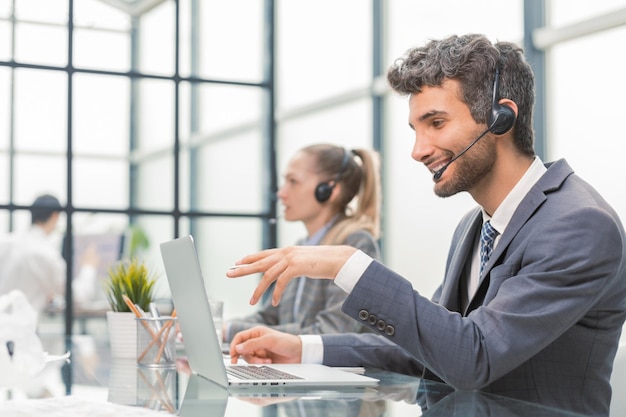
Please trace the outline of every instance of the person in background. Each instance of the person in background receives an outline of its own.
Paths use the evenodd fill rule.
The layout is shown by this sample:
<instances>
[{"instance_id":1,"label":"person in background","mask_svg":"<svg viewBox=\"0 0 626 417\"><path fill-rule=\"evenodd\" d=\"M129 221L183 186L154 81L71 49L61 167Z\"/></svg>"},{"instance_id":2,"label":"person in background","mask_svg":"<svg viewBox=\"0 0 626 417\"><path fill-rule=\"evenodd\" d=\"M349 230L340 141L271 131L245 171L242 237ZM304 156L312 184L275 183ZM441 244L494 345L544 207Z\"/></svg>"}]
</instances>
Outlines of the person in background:
<instances>
[{"instance_id":1,"label":"person in background","mask_svg":"<svg viewBox=\"0 0 626 417\"><path fill-rule=\"evenodd\" d=\"M444 198L467 191L478 205L461 219L452 237L443 280L431 300L412 288L411 282L354 248L343 246L292 247L268 250L241 258L241 267L227 271L229 277L264 273L250 301L254 304L274 281L273 304L279 303L282 291L294 276L304 275L332 280L349 294L341 309L377 334L347 334L300 337L261 328L247 330L235 336L230 349L233 363L242 357L249 362L321 362L333 366L370 366L440 380L459 390L479 390L591 416L608 416L611 397L610 377L626 313L626 236L619 216L594 188L578 176L564 159L544 164L534 152L533 124L534 76L521 48L509 42L493 43L483 35L473 34L429 41L426 45L411 49L389 69L387 78L395 92L408 96L409 124L414 133L413 159L425 166L433 181L435 194Z\"/></svg>"},{"instance_id":2,"label":"person in background","mask_svg":"<svg viewBox=\"0 0 626 417\"><path fill-rule=\"evenodd\" d=\"M374 259L381 259L378 245L381 197L378 153L364 149L348 150L332 144L315 144L301 149L293 155L288 164L283 184L276 194L284 206L284 219L291 222L300 221L306 227L307 237L298 241L297 245L349 245L366 253ZM305 276L300 276L288 285L285 291L284 301L278 307L267 303L251 316L235 319L225 323L224 340L228 343L236 332L261 324L292 334L316 334L365 331L366 328L341 312L340 308L347 294L330 281L309 279Z\"/></svg>"},{"instance_id":3,"label":"person in background","mask_svg":"<svg viewBox=\"0 0 626 417\"><path fill-rule=\"evenodd\" d=\"M64 297L66 277L66 263L61 254L61 250L52 242L52 234L57 225L62 208L58 199L51 195L45 194L36 198L31 206L31 226L28 230L11 234L3 240L2 249L0 253L0 294L8 293L12 290L17 289L23 292L30 303L40 316L44 313L49 304L58 297ZM94 248L88 248L82 258L82 265L73 281L73 298L75 303L86 303L95 296L97 268L99 258Z\"/></svg>"}]
</instances>

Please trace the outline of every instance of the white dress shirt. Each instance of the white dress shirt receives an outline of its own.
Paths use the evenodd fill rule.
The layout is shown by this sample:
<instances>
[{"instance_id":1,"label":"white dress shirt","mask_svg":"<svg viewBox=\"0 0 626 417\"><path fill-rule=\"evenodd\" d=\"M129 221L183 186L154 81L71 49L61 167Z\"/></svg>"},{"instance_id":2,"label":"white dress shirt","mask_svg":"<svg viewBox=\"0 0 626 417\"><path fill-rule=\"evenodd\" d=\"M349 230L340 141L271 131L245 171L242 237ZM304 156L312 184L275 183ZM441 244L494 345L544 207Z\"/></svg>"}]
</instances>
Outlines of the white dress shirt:
<instances>
[{"instance_id":1,"label":"white dress shirt","mask_svg":"<svg viewBox=\"0 0 626 417\"><path fill-rule=\"evenodd\" d=\"M501 203L491 217L483 210L483 223L490 221L491 225L498 233L494 241L493 250L497 247L501 237L520 203L530 190L547 170L540 158L536 155L530 167L510 192ZM480 257L480 241L477 239L474 249L470 277L467 287L467 299L471 300L478 286L479 281Z\"/></svg>"}]
</instances>

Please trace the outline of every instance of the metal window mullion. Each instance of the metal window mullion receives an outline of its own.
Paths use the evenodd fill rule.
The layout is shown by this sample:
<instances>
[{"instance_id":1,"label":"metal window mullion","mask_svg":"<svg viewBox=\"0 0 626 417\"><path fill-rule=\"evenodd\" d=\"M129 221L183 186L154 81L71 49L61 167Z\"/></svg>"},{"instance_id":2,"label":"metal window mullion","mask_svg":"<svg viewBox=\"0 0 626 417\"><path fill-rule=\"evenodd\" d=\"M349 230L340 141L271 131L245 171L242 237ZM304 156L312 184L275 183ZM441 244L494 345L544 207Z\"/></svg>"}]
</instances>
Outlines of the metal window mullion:
<instances>
[{"instance_id":1,"label":"metal window mullion","mask_svg":"<svg viewBox=\"0 0 626 417\"><path fill-rule=\"evenodd\" d=\"M263 78L264 90L263 95L264 99L263 112L263 164L267 169L269 178L266 178L266 191L265 209L267 215L262 224L262 248L271 248L277 246L277 230L276 192L278 188L277 171L276 140L275 97L276 86L275 67L276 63L275 50L275 0L264 0L264 31L263 35L264 45Z\"/></svg>"}]
</instances>

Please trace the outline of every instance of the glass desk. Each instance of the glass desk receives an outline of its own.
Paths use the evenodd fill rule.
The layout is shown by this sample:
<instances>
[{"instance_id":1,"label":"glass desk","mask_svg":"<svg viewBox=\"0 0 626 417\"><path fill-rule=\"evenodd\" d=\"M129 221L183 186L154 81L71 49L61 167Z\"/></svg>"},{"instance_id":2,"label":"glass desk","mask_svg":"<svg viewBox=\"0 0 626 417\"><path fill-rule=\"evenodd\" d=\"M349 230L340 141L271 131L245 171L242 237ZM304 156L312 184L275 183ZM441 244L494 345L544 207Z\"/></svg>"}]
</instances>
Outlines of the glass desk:
<instances>
[{"instance_id":1,"label":"glass desk","mask_svg":"<svg viewBox=\"0 0 626 417\"><path fill-rule=\"evenodd\" d=\"M44 399L0 398L0 416L49 417L59 415L66 417L81 416L97 417L102 416L164 416L179 414L185 417L235 417L247 416L270 417L331 417L460 416L496 416L500 417L519 416L567 417L574 414L502 397L476 392L456 392L443 384L380 370L368 369L365 373L380 380L379 386L364 388L299 388L242 388L228 391L201 377L190 374L183 358L179 360L177 369L157 369L138 367L134 359L112 360L107 357L108 342L96 342L97 361L93 357L93 349L77 348L76 343L72 344L72 362L61 369L66 389L64 394Z\"/></svg>"},{"instance_id":2,"label":"glass desk","mask_svg":"<svg viewBox=\"0 0 626 417\"><path fill-rule=\"evenodd\" d=\"M443 384L379 370L367 370L365 374L380 379L380 384L376 387L341 389L309 389L303 390L289 389L275 390L243 389L227 391L202 377L195 375L189 377L179 411L180 415L184 417L216 416L223 417L246 415L268 417L341 417L347 416L362 417L428 416L479 416L483 417L534 416L556 417L577 416L575 414L514 400L478 392L456 392Z\"/></svg>"}]
</instances>

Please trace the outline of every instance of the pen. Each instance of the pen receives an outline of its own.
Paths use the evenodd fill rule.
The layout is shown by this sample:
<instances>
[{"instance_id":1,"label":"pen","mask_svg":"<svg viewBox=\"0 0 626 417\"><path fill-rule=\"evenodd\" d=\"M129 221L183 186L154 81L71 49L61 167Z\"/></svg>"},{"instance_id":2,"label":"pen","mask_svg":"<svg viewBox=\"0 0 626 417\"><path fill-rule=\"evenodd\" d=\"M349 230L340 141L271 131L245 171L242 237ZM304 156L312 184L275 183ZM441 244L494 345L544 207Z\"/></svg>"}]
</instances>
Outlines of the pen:
<instances>
[{"instance_id":1,"label":"pen","mask_svg":"<svg viewBox=\"0 0 626 417\"><path fill-rule=\"evenodd\" d=\"M150 313L153 318L159 318L160 314L157 307L155 303L151 302L149 304L149 309ZM155 320L155 326L157 331L161 329L162 323L160 320Z\"/></svg>"}]
</instances>

